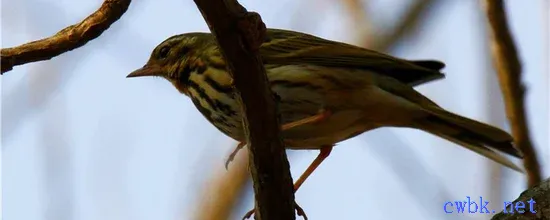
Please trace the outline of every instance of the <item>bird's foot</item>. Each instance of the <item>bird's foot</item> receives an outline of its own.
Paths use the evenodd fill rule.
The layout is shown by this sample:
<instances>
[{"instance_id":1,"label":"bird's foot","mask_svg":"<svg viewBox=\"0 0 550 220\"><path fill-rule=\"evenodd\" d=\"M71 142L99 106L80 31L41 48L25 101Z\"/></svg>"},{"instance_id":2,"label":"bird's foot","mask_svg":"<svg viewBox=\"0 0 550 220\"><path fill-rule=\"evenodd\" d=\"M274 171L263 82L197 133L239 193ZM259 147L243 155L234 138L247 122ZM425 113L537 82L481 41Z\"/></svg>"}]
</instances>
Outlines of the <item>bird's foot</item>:
<instances>
[{"instance_id":1,"label":"bird's foot","mask_svg":"<svg viewBox=\"0 0 550 220\"><path fill-rule=\"evenodd\" d=\"M246 146L246 142L240 142L232 152L229 156L225 163L225 167L227 171L230 162L233 161L237 153L245 146Z\"/></svg>"},{"instance_id":2,"label":"bird's foot","mask_svg":"<svg viewBox=\"0 0 550 220\"><path fill-rule=\"evenodd\" d=\"M308 219L307 215L306 215L304 210L295 202L294 204L297 215L303 217L304 220L308 220ZM244 220L248 219L254 215L255 211L255 209L253 209L249 211L244 215L243 220Z\"/></svg>"}]
</instances>

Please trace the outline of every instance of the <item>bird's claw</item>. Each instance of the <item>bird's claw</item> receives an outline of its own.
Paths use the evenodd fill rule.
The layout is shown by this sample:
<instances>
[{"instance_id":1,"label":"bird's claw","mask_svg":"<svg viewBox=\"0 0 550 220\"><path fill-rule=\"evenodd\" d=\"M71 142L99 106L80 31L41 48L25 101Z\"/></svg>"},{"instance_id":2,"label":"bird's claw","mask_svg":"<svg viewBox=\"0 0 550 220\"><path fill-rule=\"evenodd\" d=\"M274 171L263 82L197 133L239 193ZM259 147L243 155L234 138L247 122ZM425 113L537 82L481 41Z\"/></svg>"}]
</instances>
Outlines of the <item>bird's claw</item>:
<instances>
[{"instance_id":1,"label":"bird's claw","mask_svg":"<svg viewBox=\"0 0 550 220\"><path fill-rule=\"evenodd\" d=\"M245 142L239 142L239 143L233 151L228 157L228 158L225 163L225 169L228 170L228 165L229 167L230 162L232 162L237 154L246 144Z\"/></svg>"},{"instance_id":2,"label":"bird's claw","mask_svg":"<svg viewBox=\"0 0 550 220\"><path fill-rule=\"evenodd\" d=\"M304 220L308 220L308 219L307 215L306 215L304 210L295 202L294 203L295 209L298 216L301 216ZM246 213L242 219L243 220L249 219L255 213L255 209L252 209Z\"/></svg>"}]
</instances>

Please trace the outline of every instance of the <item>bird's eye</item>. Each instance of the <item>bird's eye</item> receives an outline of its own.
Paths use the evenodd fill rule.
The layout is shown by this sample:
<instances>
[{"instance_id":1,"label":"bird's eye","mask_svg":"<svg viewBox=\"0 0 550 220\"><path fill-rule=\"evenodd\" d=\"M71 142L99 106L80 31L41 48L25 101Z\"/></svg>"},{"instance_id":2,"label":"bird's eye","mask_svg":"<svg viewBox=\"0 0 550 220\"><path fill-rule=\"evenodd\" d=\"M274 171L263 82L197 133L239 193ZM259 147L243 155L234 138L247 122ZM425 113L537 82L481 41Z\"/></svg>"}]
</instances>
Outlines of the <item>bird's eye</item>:
<instances>
[{"instance_id":1,"label":"bird's eye","mask_svg":"<svg viewBox=\"0 0 550 220\"><path fill-rule=\"evenodd\" d=\"M158 56L160 59L163 59L167 57L170 49L168 46L166 46L162 47L159 51Z\"/></svg>"}]
</instances>

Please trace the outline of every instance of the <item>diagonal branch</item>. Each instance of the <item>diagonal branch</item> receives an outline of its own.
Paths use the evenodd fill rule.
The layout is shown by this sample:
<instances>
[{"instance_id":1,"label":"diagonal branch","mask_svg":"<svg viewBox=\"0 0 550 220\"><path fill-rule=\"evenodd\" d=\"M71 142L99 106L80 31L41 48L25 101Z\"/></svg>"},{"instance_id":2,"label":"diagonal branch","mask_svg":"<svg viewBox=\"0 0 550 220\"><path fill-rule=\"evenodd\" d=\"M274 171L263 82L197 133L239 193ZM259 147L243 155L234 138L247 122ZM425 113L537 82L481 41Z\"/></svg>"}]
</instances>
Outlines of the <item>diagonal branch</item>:
<instances>
[{"instance_id":1,"label":"diagonal branch","mask_svg":"<svg viewBox=\"0 0 550 220\"><path fill-rule=\"evenodd\" d=\"M250 170L254 184L256 207L256 218L263 220L273 219L278 220L295 220L294 209L294 192L288 162L283 144L279 134L280 127L273 97L267 83L267 77L258 50L264 39L266 28L260 17L257 13L249 12L235 0L194 0L206 21L211 31L219 43L220 49L226 60L228 68L234 80L234 84L244 113L243 122L248 141Z\"/></svg>"},{"instance_id":2,"label":"diagonal branch","mask_svg":"<svg viewBox=\"0 0 550 220\"><path fill-rule=\"evenodd\" d=\"M540 169L535 150L529 136L529 129L527 125L526 112L524 105L524 87L521 82L522 69L517 50L510 32L507 21L503 0L485 0L485 7L490 27L491 35L491 45L494 63L497 70L501 90L504 98L506 109L506 113L509 121L516 146L521 150L524 155L524 166L527 172L528 178L528 185L533 186L541 181Z\"/></svg>"},{"instance_id":3,"label":"diagonal branch","mask_svg":"<svg viewBox=\"0 0 550 220\"><path fill-rule=\"evenodd\" d=\"M98 37L125 13L129 6L132 0L105 0L99 9L79 23L63 29L54 35L50 37L24 44L16 47L8 48L4 48L0 51L1 57L1 72L2 74L13 69L14 66L21 65L32 62L47 60L64 53L82 46L88 42Z\"/></svg>"}]
</instances>

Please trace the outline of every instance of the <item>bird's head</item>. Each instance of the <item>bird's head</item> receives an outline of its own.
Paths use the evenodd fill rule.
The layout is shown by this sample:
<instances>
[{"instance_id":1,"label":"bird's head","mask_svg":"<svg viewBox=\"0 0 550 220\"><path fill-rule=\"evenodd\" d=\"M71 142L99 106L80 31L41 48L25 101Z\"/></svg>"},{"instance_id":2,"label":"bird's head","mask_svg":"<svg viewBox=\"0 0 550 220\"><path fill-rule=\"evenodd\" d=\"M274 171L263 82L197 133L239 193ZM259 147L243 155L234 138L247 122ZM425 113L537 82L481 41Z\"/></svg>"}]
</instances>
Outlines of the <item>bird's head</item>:
<instances>
[{"instance_id":1,"label":"bird's head","mask_svg":"<svg viewBox=\"0 0 550 220\"><path fill-rule=\"evenodd\" d=\"M184 34L172 36L161 43L154 49L148 61L143 67L132 72L126 77L132 77L155 76L164 78L171 82L180 92L187 94L187 85L190 75L196 71L204 71L206 68L204 61L205 55L219 53L215 44L215 40L211 34L207 33L188 33Z\"/></svg>"}]
</instances>

